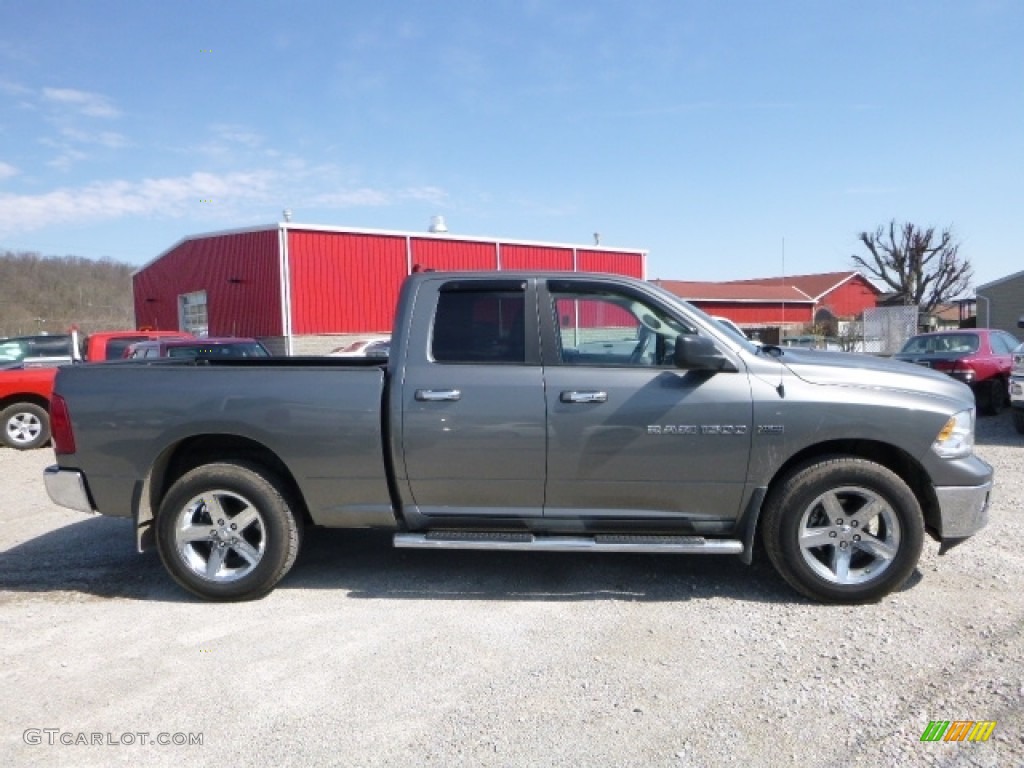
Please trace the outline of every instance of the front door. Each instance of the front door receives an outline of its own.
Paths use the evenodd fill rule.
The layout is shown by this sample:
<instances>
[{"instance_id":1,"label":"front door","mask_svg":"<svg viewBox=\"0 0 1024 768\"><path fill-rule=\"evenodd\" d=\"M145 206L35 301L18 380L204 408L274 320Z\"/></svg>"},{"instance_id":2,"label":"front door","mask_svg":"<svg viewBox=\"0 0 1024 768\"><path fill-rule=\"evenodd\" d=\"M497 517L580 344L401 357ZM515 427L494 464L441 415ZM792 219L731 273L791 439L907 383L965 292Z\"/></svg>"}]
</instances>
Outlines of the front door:
<instances>
[{"instance_id":1,"label":"front door","mask_svg":"<svg viewBox=\"0 0 1024 768\"><path fill-rule=\"evenodd\" d=\"M671 354L678 334L697 330L648 299L567 280L550 283L550 293L542 299L541 316L547 313L555 330L552 354L545 357L549 452L545 516L552 518L647 518L672 524L685 523L698 532L714 533L729 530L741 504L751 444L752 405L749 383L742 361L737 359L738 372L686 372L674 367Z\"/></svg>"}]
</instances>

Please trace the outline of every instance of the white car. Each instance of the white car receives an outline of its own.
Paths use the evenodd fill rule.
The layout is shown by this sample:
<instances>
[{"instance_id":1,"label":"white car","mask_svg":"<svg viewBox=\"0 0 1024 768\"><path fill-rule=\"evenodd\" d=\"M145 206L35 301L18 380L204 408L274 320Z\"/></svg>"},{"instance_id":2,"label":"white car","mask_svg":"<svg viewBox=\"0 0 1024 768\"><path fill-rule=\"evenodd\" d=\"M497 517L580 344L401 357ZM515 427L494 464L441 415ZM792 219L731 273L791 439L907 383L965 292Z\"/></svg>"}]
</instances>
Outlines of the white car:
<instances>
[{"instance_id":1,"label":"white car","mask_svg":"<svg viewBox=\"0 0 1024 768\"><path fill-rule=\"evenodd\" d=\"M725 328L746 341L757 346L762 346L762 342L752 338L732 320L723 316L712 315L712 318Z\"/></svg>"},{"instance_id":2,"label":"white car","mask_svg":"<svg viewBox=\"0 0 1024 768\"><path fill-rule=\"evenodd\" d=\"M373 357L388 358L390 348L391 335L377 335L354 340L345 345L331 351L328 356L341 357Z\"/></svg>"}]
</instances>

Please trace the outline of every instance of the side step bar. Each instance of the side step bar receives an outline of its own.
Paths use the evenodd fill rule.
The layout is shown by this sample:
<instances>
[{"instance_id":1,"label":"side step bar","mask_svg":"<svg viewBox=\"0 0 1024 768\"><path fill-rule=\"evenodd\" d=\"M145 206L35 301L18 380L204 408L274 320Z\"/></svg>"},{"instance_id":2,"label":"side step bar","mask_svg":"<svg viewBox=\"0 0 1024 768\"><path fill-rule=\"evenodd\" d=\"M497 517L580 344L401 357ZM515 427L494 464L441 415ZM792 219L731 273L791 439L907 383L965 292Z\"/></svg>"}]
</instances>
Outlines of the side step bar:
<instances>
[{"instance_id":1,"label":"side step bar","mask_svg":"<svg viewBox=\"0 0 1024 768\"><path fill-rule=\"evenodd\" d=\"M581 551L604 552L663 553L686 554L742 554L744 544L738 540L708 539L697 536L621 535L568 536L552 535L537 535L529 533L438 531L425 533L395 533L393 543L396 548L499 550L576 552Z\"/></svg>"}]
</instances>

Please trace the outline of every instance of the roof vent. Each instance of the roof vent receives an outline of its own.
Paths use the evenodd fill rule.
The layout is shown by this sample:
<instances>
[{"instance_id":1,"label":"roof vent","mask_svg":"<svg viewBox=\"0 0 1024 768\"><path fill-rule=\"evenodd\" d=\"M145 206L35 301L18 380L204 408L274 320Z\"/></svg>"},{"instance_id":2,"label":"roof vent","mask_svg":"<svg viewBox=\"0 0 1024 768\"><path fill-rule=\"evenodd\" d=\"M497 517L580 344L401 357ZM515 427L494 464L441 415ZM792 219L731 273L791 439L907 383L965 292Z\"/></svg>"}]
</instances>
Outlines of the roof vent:
<instances>
[{"instance_id":1,"label":"roof vent","mask_svg":"<svg viewBox=\"0 0 1024 768\"><path fill-rule=\"evenodd\" d=\"M445 222L444 216L438 215L433 217L432 215L429 230L430 233L445 233L449 231Z\"/></svg>"},{"instance_id":2,"label":"roof vent","mask_svg":"<svg viewBox=\"0 0 1024 768\"><path fill-rule=\"evenodd\" d=\"M290 222L292 219L292 210L288 208L285 208L282 213L285 222Z\"/></svg>"}]
</instances>

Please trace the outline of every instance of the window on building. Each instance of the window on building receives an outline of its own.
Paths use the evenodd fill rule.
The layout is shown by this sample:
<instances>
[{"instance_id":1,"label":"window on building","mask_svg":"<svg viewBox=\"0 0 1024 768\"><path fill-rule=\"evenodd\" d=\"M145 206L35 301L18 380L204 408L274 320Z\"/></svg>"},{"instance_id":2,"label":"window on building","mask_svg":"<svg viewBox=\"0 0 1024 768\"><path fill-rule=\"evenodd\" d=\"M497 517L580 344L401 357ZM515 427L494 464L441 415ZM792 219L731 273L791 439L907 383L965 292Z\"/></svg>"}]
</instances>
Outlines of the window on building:
<instances>
[{"instance_id":1,"label":"window on building","mask_svg":"<svg viewBox=\"0 0 1024 768\"><path fill-rule=\"evenodd\" d=\"M179 329L200 337L208 336L208 322L207 299L206 291L198 291L179 295Z\"/></svg>"}]
</instances>

